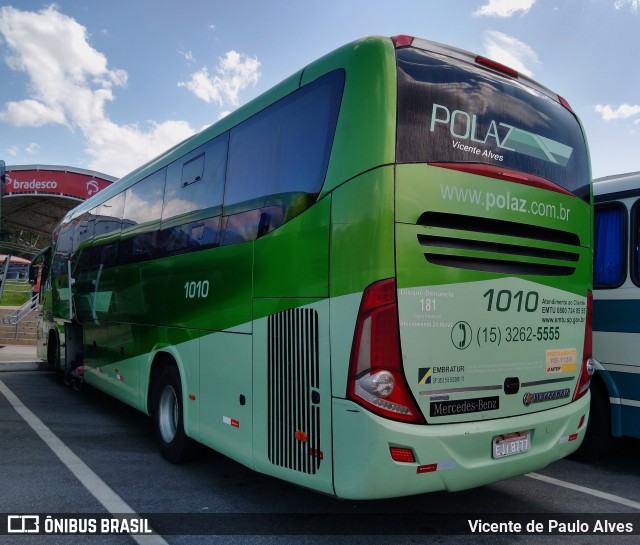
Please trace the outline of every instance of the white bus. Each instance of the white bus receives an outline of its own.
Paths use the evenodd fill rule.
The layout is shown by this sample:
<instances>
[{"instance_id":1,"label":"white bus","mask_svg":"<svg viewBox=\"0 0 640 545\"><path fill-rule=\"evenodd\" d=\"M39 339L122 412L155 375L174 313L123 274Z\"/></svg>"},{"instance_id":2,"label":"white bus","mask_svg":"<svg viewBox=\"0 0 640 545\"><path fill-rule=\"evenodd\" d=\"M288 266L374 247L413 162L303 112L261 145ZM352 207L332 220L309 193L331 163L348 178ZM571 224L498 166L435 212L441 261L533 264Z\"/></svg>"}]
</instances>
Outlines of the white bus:
<instances>
[{"instance_id":1,"label":"white bus","mask_svg":"<svg viewBox=\"0 0 640 545\"><path fill-rule=\"evenodd\" d=\"M593 188L595 208L594 231L594 282L593 353L596 362L596 373L592 382L591 413L587 437L579 453L587 455L599 455L612 443L612 438L621 436L640 437L640 171L596 179Z\"/></svg>"}]
</instances>

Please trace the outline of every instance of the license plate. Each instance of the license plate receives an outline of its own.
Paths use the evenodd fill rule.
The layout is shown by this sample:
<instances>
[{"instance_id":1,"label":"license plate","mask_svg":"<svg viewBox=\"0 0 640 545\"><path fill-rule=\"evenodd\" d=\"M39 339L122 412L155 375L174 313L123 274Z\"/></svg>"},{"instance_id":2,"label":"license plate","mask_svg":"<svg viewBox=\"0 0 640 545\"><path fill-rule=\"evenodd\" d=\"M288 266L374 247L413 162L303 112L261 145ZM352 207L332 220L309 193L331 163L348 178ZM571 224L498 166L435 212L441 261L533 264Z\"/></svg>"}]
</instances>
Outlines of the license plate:
<instances>
[{"instance_id":1,"label":"license plate","mask_svg":"<svg viewBox=\"0 0 640 545\"><path fill-rule=\"evenodd\" d=\"M530 436L530 432L526 431L502 436L494 437L492 443L492 454L494 459L516 455L529 451L531 446Z\"/></svg>"}]
</instances>

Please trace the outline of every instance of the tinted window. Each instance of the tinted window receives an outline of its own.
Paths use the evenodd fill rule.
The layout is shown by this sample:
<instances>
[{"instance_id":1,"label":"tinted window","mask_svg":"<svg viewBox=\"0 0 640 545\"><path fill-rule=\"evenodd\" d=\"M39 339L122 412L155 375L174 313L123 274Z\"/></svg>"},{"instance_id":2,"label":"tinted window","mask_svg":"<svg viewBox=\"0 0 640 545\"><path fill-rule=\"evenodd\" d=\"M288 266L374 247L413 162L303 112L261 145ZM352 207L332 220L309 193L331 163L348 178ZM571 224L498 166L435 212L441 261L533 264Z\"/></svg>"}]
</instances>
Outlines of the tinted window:
<instances>
[{"instance_id":1,"label":"tinted window","mask_svg":"<svg viewBox=\"0 0 640 545\"><path fill-rule=\"evenodd\" d=\"M595 229L594 244L595 248L594 265L594 286L600 288L617 287L623 283L626 275L625 257L626 253L625 220L625 208L621 205L607 205L595 207Z\"/></svg>"},{"instance_id":2,"label":"tinted window","mask_svg":"<svg viewBox=\"0 0 640 545\"><path fill-rule=\"evenodd\" d=\"M164 229L160 233L159 252L163 255L169 255L197 249L203 249L209 247L214 247L220 245L220 234L221 216L211 218L207 218Z\"/></svg>"},{"instance_id":3,"label":"tinted window","mask_svg":"<svg viewBox=\"0 0 640 545\"><path fill-rule=\"evenodd\" d=\"M68 223L64 224L58 232L56 252L60 258L69 259L73 246L74 230L74 225L73 221Z\"/></svg>"},{"instance_id":4,"label":"tinted window","mask_svg":"<svg viewBox=\"0 0 640 545\"><path fill-rule=\"evenodd\" d=\"M96 208L95 221L95 225L94 232L96 237L107 235L120 231L122 226L122 220L124 211L125 193L120 193Z\"/></svg>"},{"instance_id":5,"label":"tinted window","mask_svg":"<svg viewBox=\"0 0 640 545\"><path fill-rule=\"evenodd\" d=\"M93 235L94 222L92 220L92 216L90 212L82 214L82 215L74 221L74 228L73 251L74 255L78 251L80 246L85 242L90 239Z\"/></svg>"},{"instance_id":6,"label":"tinted window","mask_svg":"<svg viewBox=\"0 0 640 545\"><path fill-rule=\"evenodd\" d=\"M166 169L164 169L149 176L126 190L124 207L123 222L123 231L140 225L153 226L158 224L162 214Z\"/></svg>"},{"instance_id":7,"label":"tinted window","mask_svg":"<svg viewBox=\"0 0 640 545\"><path fill-rule=\"evenodd\" d=\"M56 244L56 249L52 265L52 270L55 276L67 275L67 260L70 259L73 246L74 234L74 223L70 222L63 225L59 230L54 233L54 237Z\"/></svg>"},{"instance_id":8,"label":"tinted window","mask_svg":"<svg viewBox=\"0 0 640 545\"><path fill-rule=\"evenodd\" d=\"M584 138L578 122L571 112L547 96L512 79L496 75L486 70L443 56L429 53L416 49L406 48L397 50L398 76L398 116L397 161L402 163L419 162L468 162L492 164L539 176L558 184L586 200L589 199L590 171Z\"/></svg>"},{"instance_id":9,"label":"tinted window","mask_svg":"<svg viewBox=\"0 0 640 545\"><path fill-rule=\"evenodd\" d=\"M337 71L324 76L300 89L259 113L232 130L230 134L228 171L224 202L224 215L228 216L244 213L243 217L226 221L235 232L225 237L225 244L240 240L250 240L257 237L261 213L246 214L247 211L276 207L280 208L280 212L267 211L270 223L262 228L265 234L308 207L314 201L322 186L328 164L344 82L344 72Z\"/></svg>"},{"instance_id":10,"label":"tinted window","mask_svg":"<svg viewBox=\"0 0 640 545\"><path fill-rule=\"evenodd\" d=\"M224 134L180 159L168 167L166 188L162 216L162 230L160 234L160 245L163 253L167 254L220 245L220 219L224 186L227 152L228 134Z\"/></svg>"},{"instance_id":11,"label":"tinted window","mask_svg":"<svg viewBox=\"0 0 640 545\"><path fill-rule=\"evenodd\" d=\"M165 185L166 168L151 175L127 189L125 195L124 210L120 243L117 253L118 257L118 263L123 264L146 260L157 256L158 242L158 232L162 210Z\"/></svg>"},{"instance_id":12,"label":"tinted window","mask_svg":"<svg viewBox=\"0 0 640 545\"><path fill-rule=\"evenodd\" d=\"M632 279L636 285L640 285L640 200L633 205L632 214L632 226L631 230L632 234L631 257L631 267Z\"/></svg>"}]
</instances>

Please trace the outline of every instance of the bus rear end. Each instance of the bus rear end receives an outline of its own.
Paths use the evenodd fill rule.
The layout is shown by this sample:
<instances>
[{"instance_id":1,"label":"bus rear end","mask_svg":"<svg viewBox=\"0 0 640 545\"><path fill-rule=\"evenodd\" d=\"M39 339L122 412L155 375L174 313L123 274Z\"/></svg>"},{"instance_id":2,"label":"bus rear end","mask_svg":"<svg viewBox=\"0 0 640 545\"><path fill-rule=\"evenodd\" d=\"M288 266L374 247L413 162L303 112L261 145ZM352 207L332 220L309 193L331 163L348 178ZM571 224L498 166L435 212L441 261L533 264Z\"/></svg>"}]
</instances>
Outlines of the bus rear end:
<instances>
[{"instance_id":1,"label":"bus rear end","mask_svg":"<svg viewBox=\"0 0 640 545\"><path fill-rule=\"evenodd\" d=\"M461 51L421 40L401 37L396 42L397 80L397 127L395 181L395 278L382 279L364 290L356 323L345 406L350 418L334 417L334 435L338 451L341 440L351 438L350 460L335 459L336 494L348 497L383 497L439 490L461 490L536 470L574 451L582 440L588 416L591 363L591 196L588 151L579 121L564 99L508 68Z\"/></svg>"}]
</instances>

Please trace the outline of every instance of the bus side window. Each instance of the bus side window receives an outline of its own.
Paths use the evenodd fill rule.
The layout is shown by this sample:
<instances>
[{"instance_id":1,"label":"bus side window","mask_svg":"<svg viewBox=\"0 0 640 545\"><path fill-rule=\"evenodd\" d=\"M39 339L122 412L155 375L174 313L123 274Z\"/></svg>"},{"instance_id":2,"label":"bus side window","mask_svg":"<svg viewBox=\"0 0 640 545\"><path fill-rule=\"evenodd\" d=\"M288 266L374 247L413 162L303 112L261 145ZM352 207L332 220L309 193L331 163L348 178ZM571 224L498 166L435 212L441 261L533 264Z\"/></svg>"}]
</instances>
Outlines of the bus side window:
<instances>
[{"instance_id":1,"label":"bus side window","mask_svg":"<svg viewBox=\"0 0 640 545\"><path fill-rule=\"evenodd\" d=\"M70 258L73 247L74 233L74 225L72 221L62 226L58 232L56 242L55 253L53 259L53 265L56 275L67 275L67 260Z\"/></svg>"},{"instance_id":2,"label":"bus side window","mask_svg":"<svg viewBox=\"0 0 640 545\"><path fill-rule=\"evenodd\" d=\"M640 200L637 200L632 207L631 216L631 252L630 256L631 264L631 278L636 285L640 286Z\"/></svg>"},{"instance_id":3,"label":"bus side window","mask_svg":"<svg viewBox=\"0 0 640 545\"><path fill-rule=\"evenodd\" d=\"M165 190L166 167L150 175L126 190L124 200L124 211L122 216L120 242L117 251L117 263L121 265L148 260L158 256L158 234Z\"/></svg>"},{"instance_id":4,"label":"bus side window","mask_svg":"<svg viewBox=\"0 0 640 545\"><path fill-rule=\"evenodd\" d=\"M118 236L121 230L125 199L125 193L120 193L102 204L99 208L95 218L95 224L94 233L95 237L94 248L92 251L92 261L96 260L98 265L102 265L105 267L114 266L118 242Z\"/></svg>"},{"instance_id":5,"label":"bus side window","mask_svg":"<svg viewBox=\"0 0 640 545\"><path fill-rule=\"evenodd\" d=\"M335 131L344 82L344 72L338 69L301 88L232 129L230 133L228 166L223 212L226 228L223 240L224 245L255 239L272 231L313 204L324 182Z\"/></svg>"},{"instance_id":6,"label":"bus side window","mask_svg":"<svg viewBox=\"0 0 640 545\"><path fill-rule=\"evenodd\" d=\"M626 208L621 203L595 206L595 228L594 245L595 249L594 266L594 287L599 288L616 288L623 284L626 277L626 249L627 245L626 234Z\"/></svg>"},{"instance_id":7,"label":"bus side window","mask_svg":"<svg viewBox=\"0 0 640 545\"><path fill-rule=\"evenodd\" d=\"M163 205L159 247L162 255L170 255L196 249L219 246L220 242L220 229L228 140L228 133L224 133L169 165L167 172L167 179Z\"/></svg>"},{"instance_id":8,"label":"bus side window","mask_svg":"<svg viewBox=\"0 0 640 545\"><path fill-rule=\"evenodd\" d=\"M86 212L74 221L74 235L72 253L76 256L81 247L85 242L93 237L93 230L94 224L90 221L91 217L91 212Z\"/></svg>"}]
</instances>

